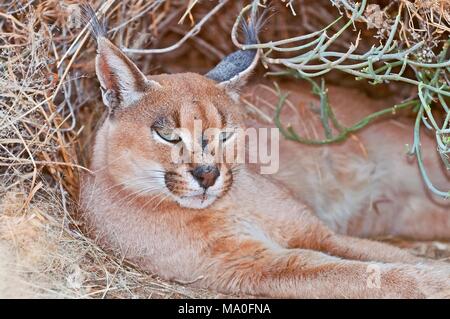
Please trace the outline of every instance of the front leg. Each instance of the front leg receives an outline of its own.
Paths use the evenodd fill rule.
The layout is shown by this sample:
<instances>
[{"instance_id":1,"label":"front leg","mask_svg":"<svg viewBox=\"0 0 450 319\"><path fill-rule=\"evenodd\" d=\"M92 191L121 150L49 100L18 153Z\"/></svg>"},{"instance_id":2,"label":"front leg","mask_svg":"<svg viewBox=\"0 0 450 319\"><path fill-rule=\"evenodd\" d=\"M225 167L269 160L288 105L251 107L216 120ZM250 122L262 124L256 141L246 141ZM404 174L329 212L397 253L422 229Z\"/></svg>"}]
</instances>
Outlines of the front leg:
<instances>
[{"instance_id":1,"label":"front leg","mask_svg":"<svg viewBox=\"0 0 450 319\"><path fill-rule=\"evenodd\" d=\"M293 214L291 219L283 221L277 225L282 231L276 233L280 242L284 243L285 247L292 248L313 249L334 256L352 260L392 263L419 264L429 264L438 267L447 268L447 272L450 276L450 266L446 263L427 259L415 256L406 250L384 243L378 242L373 240L357 238L349 236L337 234L312 214L305 208L298 214ZM277 222L275 219L273 223Z\"/></svg>"},{"instance_id":2,"label":"front leg","mask_svg":"<svg viewBox=\"0 0 450 319\"><path fill-rule=\"evenodd\" d=\"M235 246L229 246L224 250L214 251L210 266L204 271L205 275L202 280L201 284L226 293L243 294L265 297L288 298L407 298L442 297L450 288L449 282L443 281L438 274L424 267L396 264L373 263L349 260L345 260L316 251L301 249L273 249L252 240L243 241Z\"/></svg>"},{"instance_id":3,"label":"front leg","mask_svg":"<svg viewBox=\"0 0 450 319\"><path fill-rule=\"evenodd\" d=\"M234 193L234 199L240 205L233 208L237 210L250 212L248 218L259 227L271 238L285 248L295 248L316 250L339 257L353 260L370 261L391 263L392 262L413 264L422 263L427 260L415 256L404 250L382 243L365 239L360 239L337 234L322 222L318 217L314 215L309 207L295 199L288 191L268 178L256 174L248 175L247 184L239 188L247 190ZM246 198L258 198L258 200L249 202ZM259 187L251 187L250 183Z\"/></svg>"},{"instance_id":4,"label":"front leg","mask_svg":"<svg viewBox=\"0 0 450 319\"><path fill-rule=\"evenodd\" d=\"M421 263L427 263L428 260L413 255L407 251L387 244L371 240L357 238L338 234L334 234L321 243L321 250L332 255L338 256L349 259L368 261L390 262L414 264Z\"/></svg>"}]
</instances>

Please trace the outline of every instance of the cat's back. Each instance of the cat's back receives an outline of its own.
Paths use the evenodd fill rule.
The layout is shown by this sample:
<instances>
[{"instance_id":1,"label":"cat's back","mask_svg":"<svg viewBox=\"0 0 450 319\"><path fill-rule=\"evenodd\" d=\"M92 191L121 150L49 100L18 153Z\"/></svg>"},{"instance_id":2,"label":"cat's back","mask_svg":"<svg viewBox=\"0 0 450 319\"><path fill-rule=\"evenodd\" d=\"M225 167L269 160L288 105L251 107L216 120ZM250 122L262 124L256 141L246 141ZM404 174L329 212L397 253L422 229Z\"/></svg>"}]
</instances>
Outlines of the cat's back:
<instances>
[{"instance_id":1,"label":"cat's back","mask_svg":"<svg viewBox=\"0 0 450 319\"><path fill-rule=\"evenodd\" d=\"M384 218L389 221L393 213L403 210L399 203L406 203L411 195L417 193L423 196L424 190L416 162L407 155L407 144L412 144L412 119L385 119L377 121L357 132L351 133L340 142L320 145L311 145L288 140L280 133L279 169L272 177L288 186L295 193L297 198L312 207L316 214L331 227L339 232L363 235L368 232L384 233L386 225ZM322 141L326 139L320 113L320 99L312 93L310 86L288 83L281 85L281 91L289 94L283 105L279 120L286 131L290 128L300 137L306 140ZM328 92L329 102L340 124L346 127L350 127L372 112L393 106L393 101L373 100L357 90L330 86ZM275 127L273 116L276 107L280 105L280 95L269 86L261 85L252 86L245 92L244 101L247 106L247 125L254 127ZM431 141L424 136L423 146L430 149L429 156L438 163ZM332 135L337 137L340 133L330 124ZM373 214L373 218L359 218Z\"/></svg>"}]
</instances>

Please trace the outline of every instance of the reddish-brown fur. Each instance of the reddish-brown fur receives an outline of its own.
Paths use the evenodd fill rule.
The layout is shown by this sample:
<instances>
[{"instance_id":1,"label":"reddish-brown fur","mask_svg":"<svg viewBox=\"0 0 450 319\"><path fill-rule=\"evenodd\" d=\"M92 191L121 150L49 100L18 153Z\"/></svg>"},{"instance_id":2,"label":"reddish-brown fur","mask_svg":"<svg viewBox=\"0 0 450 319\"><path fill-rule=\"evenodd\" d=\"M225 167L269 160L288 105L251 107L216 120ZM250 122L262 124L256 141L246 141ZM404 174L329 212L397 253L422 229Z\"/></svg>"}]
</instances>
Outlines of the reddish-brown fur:
<instances>
[{"instance_id":1,"label":"reddish-brown fur","mask_svg":"<svg viewBox=\"0 0 450 319\"><path fill-rule=\"evenodd\" d=\"M395 297L423 297L442 296L450 290L450 270L447 264L422 260L402 250L378 242L346 236L348 234L366 236L378 234L393 234L417 236L422 238L449 237L448 209L439 207L426 198L415 166L409 164L398 148L410 133L408 129L398 128L390 122L381 123L342 144L319 149L286 142L281 145L281 171L273 176L263 176L256 173L254 168L229 162L220 165L223 184L211 203L201 208L188 208L193 203L198 206L198 198L179 203L180 195L190 193L188 179L192 164L173 164L170 155L170 145L158 142L151 128L160 116L172 124L192 131L194 119L201 119L206 126L223 128L226 122L243 128L246 123L255 126L269 125L252 116L244 114L242 106L231 98L227 89L199 74L183 74L151 76L151 81L144 91L136 84L140 98L129 106L117 108L98 131L92 158L92 175L86 176L82 188L81 200L85 215L98 241L107 247L112 248L144 269L156 273L164 278L228 293L275 297L336 297L340 298ZM339 109L347 112L344 122L351 122L370 108L372 102L353 91L333 89L330 97L333 104L342 105ZM374 182L360 174L372 168L376 169L393 160L396 165ZM291 101L300 112L305 112L305 105L314 99L294 88ZM173 172L173 194L163 186L162 176L150 178L150 168L156 172ZM261 97L272 105L276 96L267 96L263 88L254 86L253 101L262 110ZM378 272L380 281L376 288L369 284L372 268ZM382 204L382 200L394 189L398 203ZM383 137L383 158L370 147ZM411 176L406 189L396 174ZM196 159L201 162L211 159L211 154L204 154ZM390 189L382 182L386 175L391 176ZM355 194L354 202L345 202L347 193ZM324 215L329 201L334 205L328 215ZM414 220L426 223L423 228L414 226ZM150 183L157 183L158 187L143 191ZM334 213L340 208L351 211L347 214ZM397 210L398 205L405 205L405 212ZM120 54L106 49L102 54ZM423 204L414 204L419 195ZM389 216L377 217L377 212L385 213ZM300 130L304 122L295 122ZM131 71L132 78L140 78Z\"/></svg>"}]
</instances>

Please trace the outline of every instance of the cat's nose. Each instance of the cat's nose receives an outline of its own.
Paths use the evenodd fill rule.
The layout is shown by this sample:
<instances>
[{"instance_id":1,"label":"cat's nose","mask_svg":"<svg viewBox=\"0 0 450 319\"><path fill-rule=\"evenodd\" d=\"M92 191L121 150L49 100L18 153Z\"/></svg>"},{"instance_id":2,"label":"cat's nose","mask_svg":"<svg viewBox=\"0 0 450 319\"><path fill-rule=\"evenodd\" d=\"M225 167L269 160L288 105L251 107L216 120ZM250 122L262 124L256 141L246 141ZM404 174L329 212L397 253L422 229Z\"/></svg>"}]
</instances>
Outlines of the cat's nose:
<instances>
[{"instance_id":1,"label":"cat's nose","mask_svg":"<svg viewBox=\"0 0 450 319\"><path fill-rule=\"evenodd\" d=\"M206 189L207 188L213 186L220 174L219 169L214 165L200 165L191 171L191 173L196 181L198 182L200 186Z\"/></svg>"}]
</instances>

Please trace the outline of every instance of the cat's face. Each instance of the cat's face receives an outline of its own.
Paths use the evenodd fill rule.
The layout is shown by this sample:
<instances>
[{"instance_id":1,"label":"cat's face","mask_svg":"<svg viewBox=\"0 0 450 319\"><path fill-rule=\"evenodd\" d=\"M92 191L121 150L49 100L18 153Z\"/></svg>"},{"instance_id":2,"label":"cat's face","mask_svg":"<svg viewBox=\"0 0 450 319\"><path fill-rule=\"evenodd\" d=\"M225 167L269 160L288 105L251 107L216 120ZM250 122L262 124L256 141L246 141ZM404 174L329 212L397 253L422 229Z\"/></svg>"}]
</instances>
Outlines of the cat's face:
<instances>
[{"instance_id":1,"label":"cat's face","mask_svg":"<svg viewBox=\"0 0 450 319\"><path fill-rule=\"evenodd\" d=\"M237 102L238 91L258 62L258 53L256 49L239 50L227 56L204 76L192 73L153 76L148 79L129 58L108 39L104 25L99 22L92 7L84 4L82 12L97 42L96 72L102 91L103 102L109 110L109 116L97 134L92 163L95 170L106 172L115 185L120 185L131 192L130 198L148 196L148 202L170 200L176 201L180 206L199 209L207 207L229 190L235 177L233 169L237 162L241 163L245 144ZM258 32L263 22L263 16L257 17L257 6L253 5L249 20L242 23L246 44L256 44Z\"/></svg>"},{"instance_id":2,"label":"cat's face","mask_svg":"<svg viewBox=\"0 0 450 319\"><path fill-rule=\"evenodd\" d=\"M192 73L153 76L148 79L123 52L103 36L98 36L97 41L96 73L102 88L104 104L109 108L110 114L97 136L93 164L106 171L109 177L115 185L120 185L131 192L130 198L145 197L146 201L158 203L167 200L172 200L184 207L200 209L208 206L227 192L233 184L236 161L244 152L241 123L237 101L237 90L256 64L257 52L252 50L238 51L225 58L220 64L205 76Z\"/></svg>"},{"instance_id":3,"label":"cat's face","mask_svg":"<svg viewBox=\"0 0 450 319\"><path fill-rule=\"evenodd\" d=\"M107 150L108 173L115 184L120 184L136 196L144 197L156 205L162 200L172 200L187 208L205 208L227 193L232 186L238 165L237 158L244 151L241 146L242 122L237 104L223 88L218 87L216 82L198 74L187 73L171 75L161 75L150 78L159 84L156 88L150 88L133 104L116 112L106 120L103 140L107 143Z\"/></svg>"}]
</instances>

